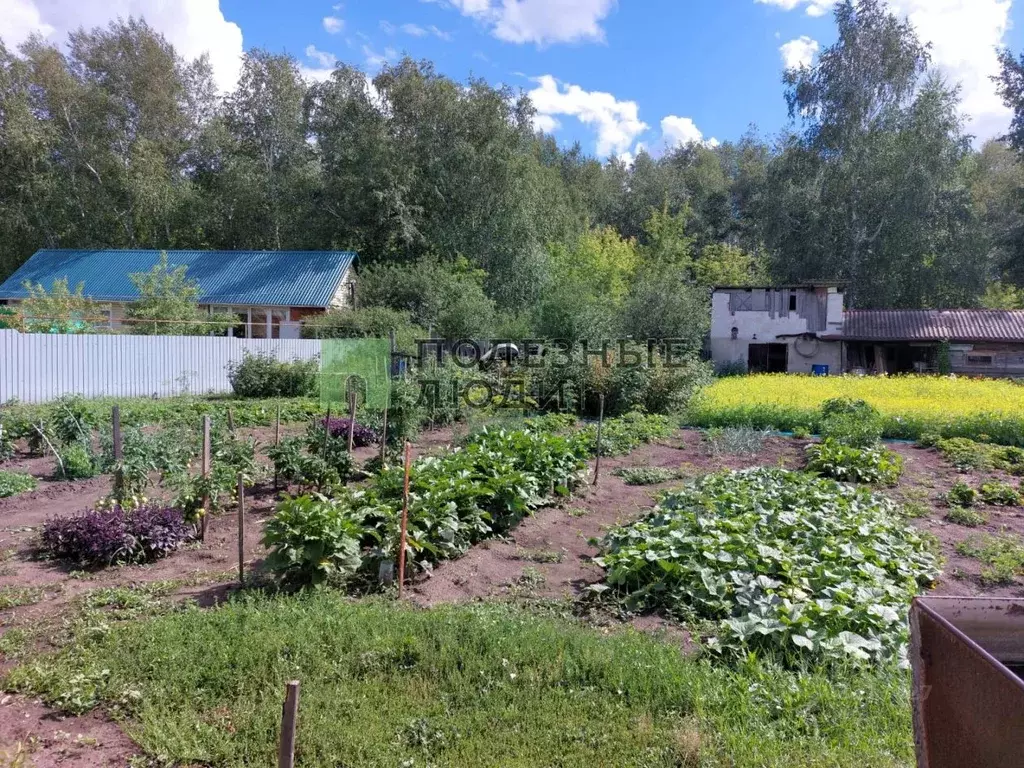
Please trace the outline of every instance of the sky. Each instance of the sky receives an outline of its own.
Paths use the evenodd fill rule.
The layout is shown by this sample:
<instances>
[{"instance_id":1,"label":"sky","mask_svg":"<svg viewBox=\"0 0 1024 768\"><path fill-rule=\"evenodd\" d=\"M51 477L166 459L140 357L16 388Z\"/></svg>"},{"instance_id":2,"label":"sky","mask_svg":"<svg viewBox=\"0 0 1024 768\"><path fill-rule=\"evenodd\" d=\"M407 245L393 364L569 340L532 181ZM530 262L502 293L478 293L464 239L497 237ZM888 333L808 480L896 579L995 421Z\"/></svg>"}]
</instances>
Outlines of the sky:
<instances>
[{"instance_id":1,"label":"sky","mask_svg":"<svg viewBox=\"0 0 1024 768\"><path fill-rule=\"evenodd\" d=\"M679 143L737 140L754 125L762 137L770 137L789 124L780 76L785 67L812 63L821 50L834 42L833 0L347 0L0 0L0 36L9 47L18 45L34 32L61 43L72 28L102 25L119 16L142 16L188 58L209 52L219 88L229 91L238 79L240 52L256 47L293 54L308 79L325 79L336 61L357 65L371 75L405 55L433 61L440 72L462 82L473 75L529 93L538 111L535 124L567 146L578 140L585 151L603 159L615 155L630 160L642 147L657 155ZM1024 50L1024 0L885 0L894 12L910 19L922 40L931 44L932 63L950 80L961 84L966 125L976 144L1004 133L1011 119L988 78L997 73L996 48L1005 46L1018 53Z\"/></svg>"}]
</instances>

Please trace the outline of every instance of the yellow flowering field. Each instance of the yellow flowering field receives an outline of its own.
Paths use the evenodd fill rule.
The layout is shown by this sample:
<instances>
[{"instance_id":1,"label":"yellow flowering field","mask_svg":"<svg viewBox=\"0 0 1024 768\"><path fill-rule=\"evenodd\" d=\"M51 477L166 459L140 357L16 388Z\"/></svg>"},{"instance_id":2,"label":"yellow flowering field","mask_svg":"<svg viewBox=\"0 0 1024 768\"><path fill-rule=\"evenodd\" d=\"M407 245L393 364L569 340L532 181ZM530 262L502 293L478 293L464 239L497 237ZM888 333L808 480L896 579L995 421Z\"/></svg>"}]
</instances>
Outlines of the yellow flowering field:
<instances>
[{"instance_id":1,"label":"yellow flowering field","mask_svg":"<svg viewBox=\"0 0 1024 768\"><path fill-rule=\"evenodd\" d=\"M974 438L986 435L996 442L1024 446L1024 386L1005 380L926 376L817 377L782 374L724 377L698 393L691 403L687 420L695 426L748 426L786 430L799 426L817 430L821 404L830 398L846 397L864 400L877 408L886 418L886 437L914 439L925 433Z\"/></svg>"}]
</instances>

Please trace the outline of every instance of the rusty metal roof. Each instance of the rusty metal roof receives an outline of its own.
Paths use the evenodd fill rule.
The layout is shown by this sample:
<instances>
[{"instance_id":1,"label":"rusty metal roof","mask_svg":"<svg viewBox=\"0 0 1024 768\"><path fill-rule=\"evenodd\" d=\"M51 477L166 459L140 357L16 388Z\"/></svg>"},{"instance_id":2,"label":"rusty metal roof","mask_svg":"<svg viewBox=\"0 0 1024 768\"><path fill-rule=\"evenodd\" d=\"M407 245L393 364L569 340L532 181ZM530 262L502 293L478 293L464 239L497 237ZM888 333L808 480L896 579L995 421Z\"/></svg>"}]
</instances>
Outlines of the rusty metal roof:
<instances>
[{"instance_id":1,"label":"rusty metal roof","mask_svg":"<svg viewBox=\"0 0 1024 768\"><path fill-rule=\"evenodd\" d=\"M832 337L847 340L874 341L907 341L936 342L946 340L956 342L1024 342L1024 311L1012 310L985 310L959 309L955 310L853 310L845 312L842 332Z\"/></svg>"}]
</instances>

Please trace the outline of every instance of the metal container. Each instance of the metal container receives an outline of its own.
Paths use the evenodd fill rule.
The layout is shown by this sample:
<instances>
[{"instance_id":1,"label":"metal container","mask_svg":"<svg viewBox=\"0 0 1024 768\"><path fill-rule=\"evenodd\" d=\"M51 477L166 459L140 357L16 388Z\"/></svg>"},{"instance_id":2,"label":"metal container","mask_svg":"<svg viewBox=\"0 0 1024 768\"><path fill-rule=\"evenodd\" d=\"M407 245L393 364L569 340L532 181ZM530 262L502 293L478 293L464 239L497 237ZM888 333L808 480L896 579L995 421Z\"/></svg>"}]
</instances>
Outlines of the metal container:
<instances>
[{"instance_id":1,"label":"metal container","mask_svg":"<svg viewBox=\"0 0 1024 768\"><path fill-rule=\"evenodd\" d=\"M910 614L911 639L910 658L913 674L913 711L918 768L1001 768L1024 767L1024 658L1024 599L924 597L914 600Z\"/></svg>"}]
</instances>

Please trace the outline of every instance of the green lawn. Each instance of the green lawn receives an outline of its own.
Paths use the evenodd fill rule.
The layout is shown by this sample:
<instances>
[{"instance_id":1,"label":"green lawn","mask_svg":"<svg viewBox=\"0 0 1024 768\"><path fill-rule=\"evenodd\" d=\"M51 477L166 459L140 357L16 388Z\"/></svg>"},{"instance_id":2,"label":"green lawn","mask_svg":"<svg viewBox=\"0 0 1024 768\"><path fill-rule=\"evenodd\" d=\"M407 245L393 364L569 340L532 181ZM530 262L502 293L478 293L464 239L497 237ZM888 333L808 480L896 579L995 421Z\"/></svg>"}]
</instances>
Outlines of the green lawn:
<instances>
[{"instance_id":1,"label":"green lawn","mask_svg":"<svg viewBox=\"0 0 1024 768\"><path fill-rule=\"evenodd\" d=\"M598 630L552 615L542 616L502 604L417 610L378 600L354 601L329 591L289 597L249 597L213 610L193 609L119 622L82 621L75 641L53 656L37 658L11 671L5 687L35 693L70 710L84 710L97 703L126 719L125 728L149 754L178 762L231 766L273 766L284 682L296 678L302 682L298 762L302 766L555 766L851 766L911 766L912 746L907 675L894 669L863 673L847 671L792 673L751 663L736 668L685 657L676 646L635 632Z\"/></svg>"}]
</instances>

